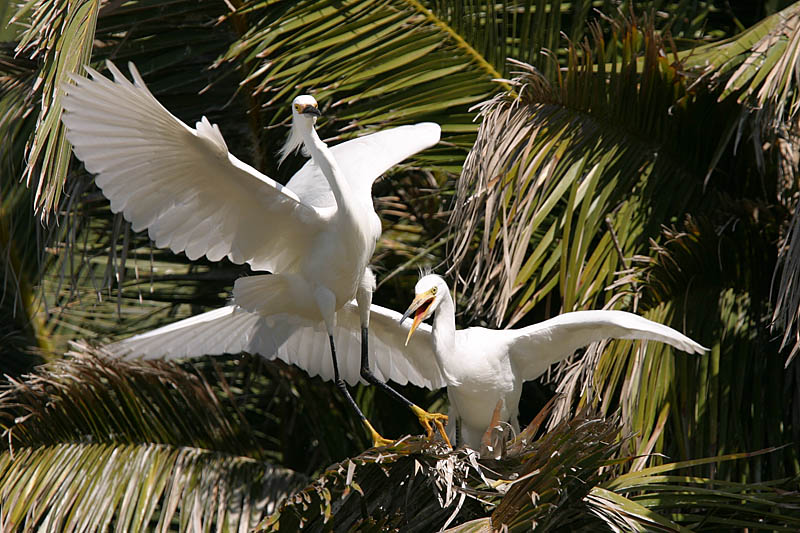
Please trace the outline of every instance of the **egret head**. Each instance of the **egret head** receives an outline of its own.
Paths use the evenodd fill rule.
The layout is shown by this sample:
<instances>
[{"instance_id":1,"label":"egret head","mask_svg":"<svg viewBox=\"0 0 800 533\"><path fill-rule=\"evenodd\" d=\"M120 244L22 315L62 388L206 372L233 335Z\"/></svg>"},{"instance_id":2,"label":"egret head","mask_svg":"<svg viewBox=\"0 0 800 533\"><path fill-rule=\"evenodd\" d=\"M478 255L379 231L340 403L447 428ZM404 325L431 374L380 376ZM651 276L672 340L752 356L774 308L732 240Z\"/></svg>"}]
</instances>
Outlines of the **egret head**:
<instances>
[{"instance_id":1,"label":"egret head","mask_svg":"<svg viewBox=\"0 0 800 533\"><path fill-rule=\"evenodd\" d=\"M280 151L280 156L279 165L290 153L303 146L304 134L308 133L314 126L318 117L321 116L317 102L311 95L300 95L293 100L292 105L292 124L290 132L286 142ZM304 148L303 153L308 156L307 152Z\"/></svg>"},{"instance_id":2,"label":"egret head","mask_svg":"<svg viewBox=\"0 0 800 533\"><path fill-rule=\"evenodd\" d=\"M422 277L417 283L415 287L415 297L411 304L403 316L401 323L414 312L414 319L406 340L406 346L414 332L420 323L432 315L442 300L449 289L446 283L440 276L433 274L429 274Z\"/></svg>"},{"instance_id":3,"label":"egret head","mask_svg":"<svg viewBox=\"0 0 800 533\"><path fill-rule=\"evenodd\" d=\"M308 121L312 124L315 122L317 117L321 116L321 113L318 108L318 104L314 97L310 95L300 95L295 98L292 103L292 107L293 119L303 119Z\"/></svg>"}]
</instances>

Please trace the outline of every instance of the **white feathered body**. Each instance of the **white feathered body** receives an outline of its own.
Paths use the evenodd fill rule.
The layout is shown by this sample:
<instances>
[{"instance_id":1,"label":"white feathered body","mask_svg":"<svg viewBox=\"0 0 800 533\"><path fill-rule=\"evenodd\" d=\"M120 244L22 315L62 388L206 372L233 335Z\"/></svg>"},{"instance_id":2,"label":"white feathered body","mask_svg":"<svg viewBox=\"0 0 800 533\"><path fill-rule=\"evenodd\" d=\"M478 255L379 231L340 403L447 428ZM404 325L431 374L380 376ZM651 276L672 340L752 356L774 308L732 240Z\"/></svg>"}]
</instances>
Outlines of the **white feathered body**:
<instances>
[{"instance_id":1,"label":"white feathered body","mask_svg":"<svg viewBox=\"0 0 800 533\"><path fill-rule=\"evenodd\" d=\"M499 421L510 423L515 432L519 432L518 407L524 382L538 378L550 365L571 355L576 349L606 338L643 339L664 342L689 353L701 353L704 348L684 335L669 327L628 312L613 310L580 311L567 313L521 329L496 330L479 327L457 330L455 324L455 304L443 279L434 275L428 275L420 280L416 288L417 294L424 294L426 289L435 285L437 290L429 309L433 316L431 335L436 359L445 381L451 406L447 430L451 439L479 450L483 436L491 424L496 407L500 404ZM460 423L460 439L456 438L456 422Z\"/></svg>"},{"instance_id":2,"label":"white feathered body","mask_svg":"<svg viewBox=\"0 0 800 533\"><path fill-rule=\"evenodd\" d=\"M500 420L515 423L523 384L521 375L515 371L509 352L507 332L476 327L456 331L453 350L449 355L436 347L437 356L448 369L445 375L450 406L448 429L451 438L455 438L455 421L460 420L461 439L474 447L478 445L492 419L496 406L500 404Z\"/></svg>"},{"instance_id":3,"label":"white feathered body","mask_svg":"<svg viewBox=\"0 0 800 533\"><path fill-rule=\"evenodd\" d=\"M300 273L308 288L313 284L331 289L336 297L336 309L340 308L355 297L362 276L373 254L381 232L381 222L370 204L369 210L362 207L360 203L354 202L348 209L338 209L335 218L315 236L313 246L316 252L304 258Z\"/></svg>"},{"instance_id":4,"label":"white feathered body","mask_svg":"<svg viewBox=\"0 0 800 533\"><path fill-rule=\"evenodd\" d=\"M355 297L382 228L372 205L371 188L374 180L392 166L411 155L438 142L441 128L434 123L426 123L390 129L329 148L317 135L313 116L299 114L300 104L293 111L293 135L301 139L312 159L284 187L230 154L218 127L203 117L193 129L172 115L151 94L135 67L131 64L132 83L109 61L113 81L88 68L91 78L73 77L74 84L65 87L63 121L74 150L109 199L113 212L122 212L136 232L146 228L157 246L185 253L191 261L205 255L212 262L226 257L236 264L249 263L254 271L268 271L273 274L242 278L234 285L234 298L241 307L265 315L291 315L297 320L335 324L335 312ZM297 97L314 103L313 97Z\"/></svg>"},{"instance_id":5,"label":"white feathered body","mask_svg":"<svg viewBox=\"0 0 800 533\"><path fill-rule=\"evenodd\" d=\"M373 253L380 234L380 221L373 210L359 209L354 211L337 210L329 222L314 235L311 243L314 253L305 256L295 265L273 276L254 276L237 279L234 290L234 300L245 309L254 310L267 317L276 314L289 315L316 323L324 319L321 315L316 296L318 290L330 291L335 299L335 309L339 309L355 297L365 270ZM362 219L366 224L355 222Z\"/></svg>"}]
</instances>

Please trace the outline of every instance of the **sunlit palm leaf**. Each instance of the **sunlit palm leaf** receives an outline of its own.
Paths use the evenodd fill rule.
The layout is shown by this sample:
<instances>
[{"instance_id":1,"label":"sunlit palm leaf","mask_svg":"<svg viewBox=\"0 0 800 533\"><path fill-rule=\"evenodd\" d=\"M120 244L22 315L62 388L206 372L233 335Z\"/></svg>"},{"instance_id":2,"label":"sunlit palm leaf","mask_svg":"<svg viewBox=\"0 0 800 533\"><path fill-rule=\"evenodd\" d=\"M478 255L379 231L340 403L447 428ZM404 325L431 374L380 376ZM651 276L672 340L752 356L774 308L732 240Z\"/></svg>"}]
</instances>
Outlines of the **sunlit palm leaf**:
<instances>
[{"instance_id":1,"label":"sunlit palm leaf","mask_svg":"<svg viewBox=\"0 0 800 533\"><path fill-rule=\"evenodd\" d=\"M79 351L73 353L71 358L52 362L21 381L11 380L0 397L0 422L8 433L7 444L13 447L47 445L84 440L89 437L96 442L153 442L185 446L194 446L240 454L258 449L248 425L239 413L224 404L200 374L187 372L176 366L164 363L143 363L112 360L83 345L78 345Z\"/></svg>"},{"instance_id":2,"label":"sunlit palm leaf","mask_svg":"<svg viewBox=\"0 0 800 533\"><path fill-rule=\"evenodd\" d=\"M529 66L519 65L519 77L514 81L520 98L510 94L498 96L481 108L481 130L458 185L457 205L450 222L455 236L451 259L461 278L471 287L465 303L469 314L488 318L492 324L514 324L538 304L558 296L550 305L570 311L600 300L619 265L643 239L642 230L658 231L651 221L638 225L617 214L631 209L625 203L646 201L648 191L669 180L680 179L684 185L677 194L659 197L654 207L664 214L686 204L699 186L690 173L700 154L685 158L679 132L688 128L687 110L682 109L686 86L678 67L664 60L662 44L650 27L642 40L637 27L631 23L606 43L597 29L594 47L572 48L570 67L554 86ZM635 56L641 52L645 59L644 73L640 75Z\"/></svg>"},{"instance_id":3,"label":"sunlit palm leaf","mask_svg":"<svg viewBox=\"0 0 800 533\"><path fill-rule=\"evenodd\" d=\"M17 48L18 52L41 60L44 65L35 88L42 96L37 128L28 148L25 178L28 186L36 188L34 207L46 218L59 202L67 172L71 151L65 139L65 131L60 120L62 111L60 87L65 84L70 74L77 73L90 57L93 43L96 19L101 0L59 0L54 1L31 1L24 4L12 19L12 25L15 21L27 21L27 26L21 34Z\"/></svg>"},{"instance_id":4,"label":"sunlit palm leaf","mask_svg":"<svg viewBox=\"0 0 800 533\"><path fill-rule=\"evenodd\" d=\"M756 130L770 138L795 119L800 103L796 95L797 71L800 60L800 36L800 5L795 3L736 36L722 41L696 48L686 55L686 66L703 69L704 81L722 87L718 97L720 101L733 97L740 103L746 103L756 122Z\"/></svg>"},{"instance_id":5,"label":"sunlit palm leaf","mask_svg":"<svg viewBox=\"0 0 800 533\"><path fill-rule=\"evenodd\" d=\"M83 443L75 442L32 448L18 448L0 453L0 497L4 502L0 517L3 531L34 529L38 531L106 531L113 527L117 531L169 531L210 530L235 532L249 530L295 487L303 480L302 475L250 458L196 448L156 444L139 444Z\"/></svg>"},{"instance_id":6,"label":"sunlit palm leaf","mask_svg":"<svg viewBox=\"0 0 800 533\"><path fill-rule=\"evenodd\" d=\"M0 498L4 503L0 518L5 530L23 526L56 532L73 527L80 530L104 530L111 522L122 529L141 530L147 525L185 530L187 524L202 524L232 531L252 526L295 486L304 480L303 476L264 461L265 449L240 408L218 394L199 372L189 373L174 365L130 363L106 359L84 346L70 359L54 362L21 381L12 380L0 397L0 422L5 430L5 449L0 456Z\"/></svg>"},{"instance_id":7,"label":"sunlit palm leaf","mask_svg":"<svg viewBox=\"0 0 800 533\"><path fill-rule=\"evenodd\" d=\"M732 454L667 464L621 475L608 480L593 488L587 500L600 515L628 517L642 515L643 510L671 520L675 524L690 531L716 531L733 527L741 528L766 529L777 531L792 531L800 526L800 514L798 510L798 493L789 489L798 480L788 479L747 483L726 481L677 474L680 470L709 464L720 465L726 462L773 453L776 449L768 449L753 453ZM663 526L663 521L655 521Z\"/></svg>"},{"instance_id":8,"label":"sunlit palm leaf","mask_svg":"<svg viewBox=\"0 0 800 533\"><path fill-rule=\"evenodd\" d=\"M238 12L257 19L222 58L241 65L245 88L265 107L260 112L265 126L285 123L291 115L285 103L302 92L312 92L323 107L327 120L323 130L330 139L356 128L367 130L432 119L442 124L444 145L420 155L416 160L427 165L459 172L461 160L471 144L476 128L467 109L495 90L491 79L500 77L498 71L431 11L417 2L400 0L392 2L353 1L343 4L306 0L302 2L269 3L253 2L245 4Z\"/></svg>"}]
</instances>

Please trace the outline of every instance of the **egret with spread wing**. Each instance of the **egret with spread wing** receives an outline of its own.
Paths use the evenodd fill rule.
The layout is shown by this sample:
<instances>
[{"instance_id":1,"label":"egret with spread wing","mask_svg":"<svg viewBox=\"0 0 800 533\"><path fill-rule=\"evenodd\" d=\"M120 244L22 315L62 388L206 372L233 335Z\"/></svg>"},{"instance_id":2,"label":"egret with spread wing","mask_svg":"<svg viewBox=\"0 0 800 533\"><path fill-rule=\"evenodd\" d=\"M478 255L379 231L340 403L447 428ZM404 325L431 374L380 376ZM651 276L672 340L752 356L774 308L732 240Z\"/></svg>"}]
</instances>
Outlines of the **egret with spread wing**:
<instances>
[{"instance_id":1,"label":"egret with spread wing","mask_svg":"<svg viewBox=\"0 0 800 533\"><path fill-rule=\"evenodd\" d=\"M329 149L316 133L315 125L320 113L315 99L307 95L297 97L292 104L292 129L283 156L302 145L312 158L285 187L230 154L218 127L203 117L192 129L168 112L152 95L134 66L129 65L133 83L108 61L113 81L88 68L91 78L73 77L74 84L65 88L63 121L76 155L96 177L96 183L111 202L112 211L122 213L136 231L146 228L157 246L185 253L191 260L204 256L213 261L226 257L235 263L249 263L254 270L267 270L274 274L239 278L234 285L234 299L241 308L265 316L281 316L295 327L323 322L329 339L333 378L366 425L376 443L386 442L372 427L355 404L339 374L333 333L338 311L373 282L363 277L382 229L372 205L371 184L389 167L439 141L440 127L432 122L400 127L350 141ZM362 333L362 375L408 405L428 429L431 421L441 426L442 415L424 412L374 377L369 369L367 339L369 304L358 304Z\"/></svg>"},{"instance_id":2,"label":"egret with spread wing","mask_svg":"<svg viewBox=\"0 0 800 533\"><path fill-rule=\"evenodd\" d=\"M500 403L500 420L509 422L518 433L518 405L524 381L535 379L544 373L550 365L571 355L576 349L606 338L657 340L689 353L699 353L707 349L673 329L628 312L609 310L600 310L569 312L521 329L497 330L478 327L456 330L455 305L445 281L437 275L429 274L419 280L415 288L416 296L401 320L415 314L407 339L411 339L423 320L434 315L432 328L422 333L431 344L446 384L450 403L448 430L451 440L462 442L476 449L480 449L481 439L491 423L495 408ZM455 438L456 421L460 421L460 439Z\"/></svg>"},{"instance_id":3,"label":"egret with spread wing","mask_svg":"<svg viewBox=\"0 0 800 533\"><path fill-rule=\"evenodd\" d=\"M447 387L451 410L447 431L452 442L460 441L475 449L480 449L482 437L491 424L496 405L500 402L502 419L518 430L518 405L523 383L538 377L552 364L569 356L578 348L606 338L643 339L664 342L689 353L700 353L706 349L675 330L631 313L619 311L582 311L567 313L528 327L514 330L493 330L479 327L457 330L455 324L455 306L444 279L435 275L422 277L416 287L417 295L405 315L376 305L371 305L370 320L371 345L376 348L373 360L374 371L381 379L433 389ZM324 328L309 326L293 328L280 321L271 321L236 306L228 306L107 346L112 353L131 358L176 358L246 352L281 359L327 379L332 379L332 370L309 355L324 348L327 338ZM341 364L341 374L349 384L359 381L359 306L351 301L339 311L334 336ZM460 422L460 439L455 439L456 420ZM432 314L434 318L432 327L422 322ZM404 320L413 313L413 323ZM366 286L361 297L368 297Z\"/></svg>"},{"instance_id":4,"label":"egret with spread wing","mask_svg":"<svg viewBox=\"0 0 800 533\"><path fill-rule=\"evenodd\" d=\"M290 315L267 317L244 309L234 304L179 321L172 324L107 345L105 349L116 356L132 359L162 359L171 360L211 355L247 353L261 355L268 359L280 359L303 369L312 376L319 376L327 380L334 379L332 364L328 358L322 359L314 355L327 349L328 337L324 323L298 325ZM383 381L391 380L402 385L408 383L433 390L444 387L446 383L434 353L430 335L430 326L423 324L418 328L418 334L405 345L410 329L409 323L401 324L402 314L376 305L371 305L369 319L372 372ZM361 304L351 300L338 311L334 337L340 366L339 371L341 378L351 385L363 380L360 370L361 336ZM371 286L365 285L358 295L362 298L371 298ZM363 278L372 279L368 271Z\"/></svg>"}]
</instances>

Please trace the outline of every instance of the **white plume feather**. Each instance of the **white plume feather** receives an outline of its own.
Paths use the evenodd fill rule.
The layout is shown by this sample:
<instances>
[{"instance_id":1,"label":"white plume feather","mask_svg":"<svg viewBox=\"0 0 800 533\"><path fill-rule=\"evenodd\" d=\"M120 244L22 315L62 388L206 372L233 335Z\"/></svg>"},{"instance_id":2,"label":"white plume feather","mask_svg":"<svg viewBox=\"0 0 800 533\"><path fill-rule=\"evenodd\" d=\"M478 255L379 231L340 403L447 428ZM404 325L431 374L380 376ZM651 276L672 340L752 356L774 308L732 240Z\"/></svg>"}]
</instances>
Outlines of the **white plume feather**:
<instances>
[{"instance_id":1,"label":"white plume feather","mask_svg":"<svg viewBox=\"0 0 800 533\"><path fill-rule=\"evenodd\" d=\"M310 153L303 143L303 139L300 133L298 123L298 115L293 112L292 119L292 125L289 134L285 143L279 151L280 158L279 161L279 166L282 164L286 157L299 148L302 150L302 154L306 157L310 157Z\"/></svg>"}]
</instances>

